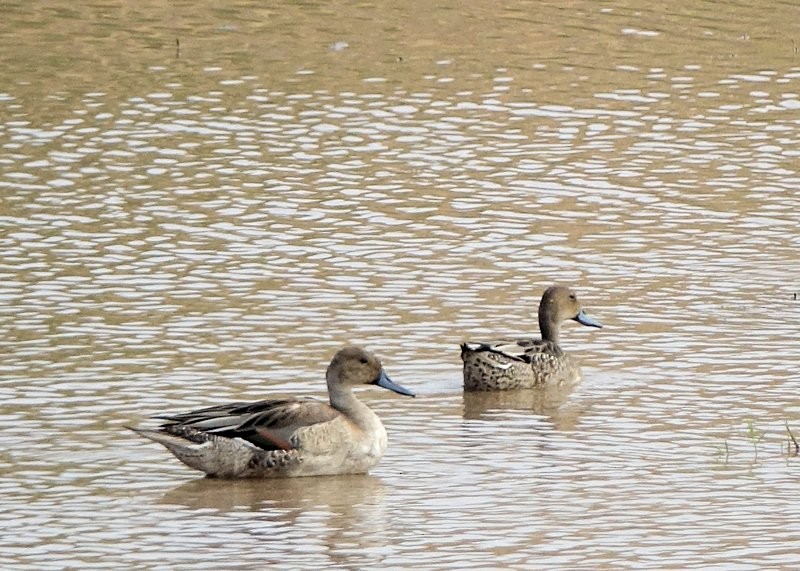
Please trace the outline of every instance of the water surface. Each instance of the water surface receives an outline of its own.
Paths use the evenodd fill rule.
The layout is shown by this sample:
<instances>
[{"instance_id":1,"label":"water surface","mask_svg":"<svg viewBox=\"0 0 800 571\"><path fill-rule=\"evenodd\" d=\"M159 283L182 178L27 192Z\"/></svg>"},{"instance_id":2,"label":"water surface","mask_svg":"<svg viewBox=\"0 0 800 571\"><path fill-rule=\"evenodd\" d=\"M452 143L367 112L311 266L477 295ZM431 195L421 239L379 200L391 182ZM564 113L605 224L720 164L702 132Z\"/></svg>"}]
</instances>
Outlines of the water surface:
<instances>
[{"instance_id":1,"label":"water surface","mask_svg":"<svg viewBox=\"0 0 800 571\"><path fill-rule=\"evenodd\" d=\"M145 2L135 6L8 3L0 20L0 412L0 488L3 513L0 563L7 569L135 567L160 569L367 568L795 568L800 562L798 460L790 453L785 422L799 435L797 256L800 69L795 38L798 8L792 4L684 3L662 12L633 3L451 3L388 8L358 4L233 4ZM413 401L380 390L359 393L388 426L390 449L371 475L278 482L207 481L123 428L158 412L289 393L324 397L324 368L343 343L362 343L380 355L390 376L419 394ZM583 361L584 383L571 393L463 395L458 344L465 339L536 334L535 311L543 289L554 282L572 285L603 330L564 325L563 344Z\"/></svg>"}]
</instances>

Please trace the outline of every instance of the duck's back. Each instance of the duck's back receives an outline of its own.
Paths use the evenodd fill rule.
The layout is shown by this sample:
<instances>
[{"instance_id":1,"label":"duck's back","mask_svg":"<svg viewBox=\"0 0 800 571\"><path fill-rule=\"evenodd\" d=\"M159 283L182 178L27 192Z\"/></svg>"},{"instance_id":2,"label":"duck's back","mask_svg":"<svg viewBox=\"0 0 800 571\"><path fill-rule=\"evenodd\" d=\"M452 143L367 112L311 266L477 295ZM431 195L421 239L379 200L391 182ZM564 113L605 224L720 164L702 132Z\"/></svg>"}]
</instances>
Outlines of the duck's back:
<instances>
[{"instance_id":1,"label":"duck's back","mask_svg":"<svg viewBox=\"0 0 800 571\"><path fill-rule=\"evenodd\" d=\"M466 343L461 345L463 366L464 389L468 391L493 391L532 388L543 385L577 381L580 377L580 371L575 361L554 342L538 339L506 339L489 343Z\"/></svg>"}]
</instances>

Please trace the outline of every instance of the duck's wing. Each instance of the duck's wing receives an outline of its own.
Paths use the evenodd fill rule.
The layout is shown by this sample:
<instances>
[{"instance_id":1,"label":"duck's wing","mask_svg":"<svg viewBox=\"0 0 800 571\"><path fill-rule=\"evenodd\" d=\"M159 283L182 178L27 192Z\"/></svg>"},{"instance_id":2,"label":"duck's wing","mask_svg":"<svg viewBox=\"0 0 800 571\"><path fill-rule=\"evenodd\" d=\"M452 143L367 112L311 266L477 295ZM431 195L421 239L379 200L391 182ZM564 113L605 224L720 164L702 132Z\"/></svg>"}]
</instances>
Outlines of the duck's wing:
<instances>
[{"instance_id":1,"label":"duck's wing","mask_svg":"<svg viewBox=\"0 0 800 571\"><path fill-rule=\"evenodd\" d=\"M529 339L500 339L488 342L466 342L461 345L462 354L470 352L476 353L485 352L489 352L504 356L506 358L512 360L530 362L525 357L525 347L537 340Z\"/></svg>"},{"instance_id":2,"label":"duck's wing","mask_svg":"<svg viewBox=\"0 0 800 571\"><path fill-rule=\"evenodd\" d=\"M253 402L239 402L211 407L174 415L168 415L157 417L168 421L160 427L167 432L179 433L188 428L199 430L206 433L231 438L241 438L265 450L289 450L295 448L291 438L298 429L316 424L327 422L338 417L342 414L325 402L310 399L299 399L266 400Z\"/></svg>"},{"instance_id":3,"label":"duck's wing","mask_svg":"<svg viewBox=\"0 0 800 571\"><path fill-rule=\"evenodd\" d=\"M559 357L563 354L563 350L555 343L545 340L532 338L526 339L514 339L509 338L486 342L469 342L461 344L462 352L491 352L503 356L508 359L530 363L538 355L547 355Z\"/></svg>"},{"instance_id":4,"label":"duck's wing","mask_svg":"<svg viewBox=\"0 0 800 571\"><path fill-rule=\"evenodd\" d=\"M242 420L249 416L285 402L290 402L296 399L270 399L253 402L236 402L223 404L176 414L163 414L154 416L154 418L169 421L168 423L197 424L196 428L215 428L215 420L219 422L219 426L224 426L231 423L238 424L235 420L238 416Z\"/></svg>"}]
</instances>

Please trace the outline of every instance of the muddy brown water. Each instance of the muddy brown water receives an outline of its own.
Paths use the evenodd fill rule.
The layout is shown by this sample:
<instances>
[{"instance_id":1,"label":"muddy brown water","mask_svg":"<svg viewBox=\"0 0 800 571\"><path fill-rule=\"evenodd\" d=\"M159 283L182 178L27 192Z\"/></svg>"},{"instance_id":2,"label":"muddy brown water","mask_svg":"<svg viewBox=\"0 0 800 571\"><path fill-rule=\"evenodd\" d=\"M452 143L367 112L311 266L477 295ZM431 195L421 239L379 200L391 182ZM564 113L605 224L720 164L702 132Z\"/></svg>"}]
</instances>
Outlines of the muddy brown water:
<instances>
[{"instance_id":1,"label":"muddy brown water","mask_svg":"<svg viewBox=\"0 0 800 571\"><path fill-rule=\"evenodd\" d=\"M677 2L666 8L617 0L603 3L474 2L384 4L144 3L77 7L70 3L6 3L0 23L0 237L0 563L4 569L516 568L521 569L796 568L800 563L800 464L790 453L785 423L800 434L798 256L800 125L800 9L793 3ZM224 482L201 479L162 450L122 429L158 412L289 393L324 397L323 369L338 346L361 343L378 353L392 378L419 393L414 400L372 389L360 394L385 420L390 450L370 475L284 481ZM565 324L562 343L583 361L584 382L571 393L462 395L458 345L462 340L537 334L534 314L542 290L552 282L572 285L603 330Z\"/></svg>"}]
</instances>

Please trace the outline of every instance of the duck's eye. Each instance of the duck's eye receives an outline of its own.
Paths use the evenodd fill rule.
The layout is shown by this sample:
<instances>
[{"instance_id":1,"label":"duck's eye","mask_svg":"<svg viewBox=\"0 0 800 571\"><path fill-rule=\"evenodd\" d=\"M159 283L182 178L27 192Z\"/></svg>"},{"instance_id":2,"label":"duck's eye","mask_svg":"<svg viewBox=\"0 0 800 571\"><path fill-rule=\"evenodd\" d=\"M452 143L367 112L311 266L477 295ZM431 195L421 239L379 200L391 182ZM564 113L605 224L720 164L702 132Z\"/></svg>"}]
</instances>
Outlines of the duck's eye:
<instances>
[{"instance_id":1,"label":"duck's eye","mask_svg":"<svg viewBox=\"0 0 800 571\"><path fill-rule=\"evenodd\" d=\"M574 301L575 299L576 301L576 295L574 294L570 294L569 298Z\"/></svg>"},{"instance_id":2,"label":"duck's eye","mask_svg":"<svg viewBox=\"0 0 800 571\"><path fill-rule=\"evenodd\" d=\"M360 363L365 364L367 364L368 361L366 357L362 357L360 360Z\"/></svg>"}]
</instances>

